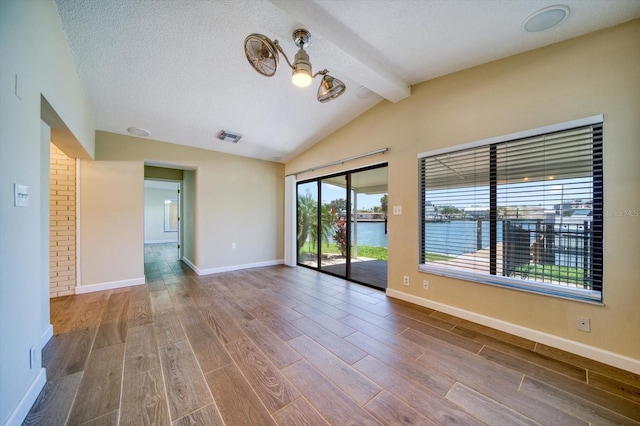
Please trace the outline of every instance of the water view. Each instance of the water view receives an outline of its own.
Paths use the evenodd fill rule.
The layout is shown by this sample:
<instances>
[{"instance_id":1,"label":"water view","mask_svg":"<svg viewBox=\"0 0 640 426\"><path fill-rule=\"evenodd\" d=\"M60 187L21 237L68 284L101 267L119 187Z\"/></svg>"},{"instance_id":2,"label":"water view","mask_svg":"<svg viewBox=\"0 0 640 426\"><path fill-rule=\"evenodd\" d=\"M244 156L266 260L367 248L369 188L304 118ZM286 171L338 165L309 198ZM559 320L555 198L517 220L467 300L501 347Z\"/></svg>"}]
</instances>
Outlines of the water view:
<instances>
[{"instance_id":1,"label":"water view","mask_svg":"<svg viewBox=\"0 0 640 426\"><path fill-rule=\"evenodd\" d=\"M360 246L388 247L388 236L384 232L385 226L384 222L357 222L357 244ZM353 241L353 225L352 227L352 243Z\"/></svg>"},{"instance_id":2,"label":"water view","mask_svg":"<svg viewBox=\"0 0 640 426\"><path fill-rule=\"evenodd\" d=\"M426 251L456 255L467 253L475 251L477 246L476 229L476 221L452 221L447 223L429 223L425 224L426 237ZM384 233L384 222L358 222L357 227L358 236L357 243L360 246L367 246L388 247L388 235ZM482 221L482 247L489 247L489 223L486 221ZM449 242L444 247L441 242L444 234ZM500 224L498 231L498 241L502 240ZM440 242L434 240L436 236Z\"/></svg>"},{"instance_id":3,"label":"water view","mask_svg":"<svg viewBox=\"0 0 640 426\"><path fill-rule=\"evenodd\" d=\"M484 249L489 248L489 221L481 221L480 229L477 222L460 220L441 223L425 223L425 252L438 253L456 256L476 252L479 248ZM583 263L575 257L582 256L584 248L582 246L584 237L575 231L568 233L571 235L557 233L555 237L555 247L561 251L555 255L557 264L563 265ZM357 242L358 246L388 247L388 237L384 232L384 222L358 222L357 226L358 238ZM498 221L497 242L503 242L503 221ZM529 245L535 240L535 232L531 232ZM572 260L566 258L571 254ZM481 234L477 235L478 228Z\"/></svg>"}]
</instances>

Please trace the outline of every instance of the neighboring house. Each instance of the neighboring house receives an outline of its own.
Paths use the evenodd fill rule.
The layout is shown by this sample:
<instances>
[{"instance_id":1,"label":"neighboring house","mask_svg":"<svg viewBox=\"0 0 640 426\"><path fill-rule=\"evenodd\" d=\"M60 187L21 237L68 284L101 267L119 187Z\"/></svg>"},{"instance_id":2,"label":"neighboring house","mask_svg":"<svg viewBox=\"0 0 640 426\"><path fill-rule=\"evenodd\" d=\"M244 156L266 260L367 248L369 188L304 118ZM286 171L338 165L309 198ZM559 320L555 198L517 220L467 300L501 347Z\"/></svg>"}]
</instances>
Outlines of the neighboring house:
<instances>
[{"instance_id":1,"label":"neighboring house","mask_svg":"<svg viewBox=\"0 0 640 426\"><path fill-rule=\"evenodd\" d=\"M362 221L384 221L386 216L383 212L358 212L357 215L357 220Z\"/></svg>"},{"instance_id":2,"label":"neighboring house","mask_svg":"<svg viewBox=\"0 0 640 426\"><path fill-rule=\"evenodd\" d=\"M472 219L487 219L489 216L489 210L491 210L487 207L478 207L474 206L470 207L464 208L465 218Z\"/></svg>"}]
</instances>

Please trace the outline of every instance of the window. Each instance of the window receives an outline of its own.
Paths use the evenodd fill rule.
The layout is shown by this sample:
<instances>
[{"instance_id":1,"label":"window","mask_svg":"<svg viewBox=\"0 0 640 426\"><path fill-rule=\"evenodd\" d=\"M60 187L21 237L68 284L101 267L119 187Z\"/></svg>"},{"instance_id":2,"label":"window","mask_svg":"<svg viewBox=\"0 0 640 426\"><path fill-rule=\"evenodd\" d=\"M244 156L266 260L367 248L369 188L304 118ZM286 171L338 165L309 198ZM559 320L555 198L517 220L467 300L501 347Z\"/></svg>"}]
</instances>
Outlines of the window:
<instances>
[{"instance_id":1,"label":"window","mask_svg":"<svg viewBox=\"0 0 640 426\"><path fill-rule=\"evenodd\" d=\"M602 252L603 225L602 115L589 118L477 142L449 149L419 154L421 219L420 224L420 271L586 301L602 302L603 275Z\"/></svg>"},{"instance_id":2,"label":"window","mask_svg":"<svg viewBox=\"0 0 640 426\"><path fill-rule=\"evenodd\" d=\"M164 232L177 232L178 228L178 208L177 199L164 199Z\"/></svg>"}]
</instances>

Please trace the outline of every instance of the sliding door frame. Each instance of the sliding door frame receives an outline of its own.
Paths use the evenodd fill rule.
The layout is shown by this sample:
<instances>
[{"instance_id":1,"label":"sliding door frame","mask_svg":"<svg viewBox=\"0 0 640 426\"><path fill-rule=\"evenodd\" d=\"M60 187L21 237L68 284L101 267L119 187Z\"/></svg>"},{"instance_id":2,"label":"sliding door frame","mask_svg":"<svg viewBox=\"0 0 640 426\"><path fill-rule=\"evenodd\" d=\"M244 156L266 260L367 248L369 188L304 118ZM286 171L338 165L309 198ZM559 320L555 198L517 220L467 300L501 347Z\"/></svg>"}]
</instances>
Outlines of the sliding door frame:
<instances>
[{"instance_id":1,"label":"sliding door frame","mask_svg":"<svg viewBox=\"0 0 640 426\"><path fill-rule=\"evenodd\" d=\"M316 243L316 267L299 262L299 249L296 243L296 265L311 269L371 287L378 288L370 284L352 279L351 276L351 240L352 220L351 216L353 200L352 199L352 182L351 178L352 174L388 167L386 162L359 168L316 177L295 182L295 204L296 212L298 207L297 202L299 195L299 186L315 182L317 185L317 206L316 213L317 217L316 232L318 236ZM346 269L345 276L325 270L323 270L321 261L323 240L320 232L322 217L322 181L333 178L345 175L346 185L346 246ZM297 236L299 229L299 225L296 214L295 228ZM357 215L355 211L352 214Z\"/></svg>"}]
</instances>

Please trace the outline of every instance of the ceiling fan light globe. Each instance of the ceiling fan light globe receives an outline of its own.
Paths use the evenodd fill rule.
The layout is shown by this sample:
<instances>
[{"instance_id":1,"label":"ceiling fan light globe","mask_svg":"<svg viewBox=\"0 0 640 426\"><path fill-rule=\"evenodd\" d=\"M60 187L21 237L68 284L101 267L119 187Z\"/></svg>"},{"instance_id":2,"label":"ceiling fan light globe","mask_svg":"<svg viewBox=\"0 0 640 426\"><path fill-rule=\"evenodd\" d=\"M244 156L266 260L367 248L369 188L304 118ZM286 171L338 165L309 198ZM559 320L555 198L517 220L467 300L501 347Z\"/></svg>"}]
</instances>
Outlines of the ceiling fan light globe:
<instances>
[{"instance_id":1,"label":"ceiling fan light globe","mask_svg":"<svg viewBox=\"0 0 640 426\"><path fill-rule=\"evenodd\" d=\"M333 77L329 75L324 75L317 92L317 98L319 102L324 103L329 101L335 99L340 96L346 91L346 87L342 81Z\"/></svg>"},{"instance_id":2,"label":"ceiling fan light globe","mask_svg":"<svg viewBox=\"0 0 640 426\"><path fill-rule=\"evenodd\" d=\"M312 67L307 54L304 49L300 48L298 52L296 53L293 66L292 80L293 84L299 87L308 87L311 83L313 78L312 75Z\"/></svg>"},{"instance_id":3,"label":"ceiling fan light globe","mask_svg":"<svg viewBox=\"0 0 640 426\"><path fill-rule=\"evenodd\" d=\"M300 87L308 87L312 81L312 76L307 70L301 69L299 70L294 70L292 76L292 82L295 86Z\"/></svg>"}]
</instances>

